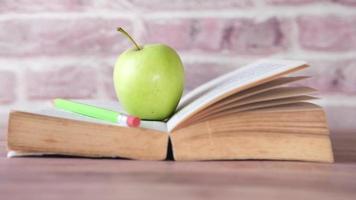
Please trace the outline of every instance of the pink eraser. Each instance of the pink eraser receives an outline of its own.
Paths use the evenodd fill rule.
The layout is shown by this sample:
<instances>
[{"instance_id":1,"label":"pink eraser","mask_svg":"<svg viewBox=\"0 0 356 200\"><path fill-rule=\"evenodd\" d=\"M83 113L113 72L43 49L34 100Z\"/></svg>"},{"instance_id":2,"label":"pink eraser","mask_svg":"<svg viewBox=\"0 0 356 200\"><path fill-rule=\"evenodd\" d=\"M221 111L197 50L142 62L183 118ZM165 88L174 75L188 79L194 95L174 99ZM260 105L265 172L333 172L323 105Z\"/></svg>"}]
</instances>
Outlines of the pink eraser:
<instances>
[{"instance_id":1,"label":"pink eraser","mask_svg":"<svg viewBox=\"0 0 356 200\"><path fill-rule=\"evenodd\" d=\"M127 119L127 125L131 127L139 127L140 125L140 118L132 116L128 116Z\"/></svg>"}]
</instances>

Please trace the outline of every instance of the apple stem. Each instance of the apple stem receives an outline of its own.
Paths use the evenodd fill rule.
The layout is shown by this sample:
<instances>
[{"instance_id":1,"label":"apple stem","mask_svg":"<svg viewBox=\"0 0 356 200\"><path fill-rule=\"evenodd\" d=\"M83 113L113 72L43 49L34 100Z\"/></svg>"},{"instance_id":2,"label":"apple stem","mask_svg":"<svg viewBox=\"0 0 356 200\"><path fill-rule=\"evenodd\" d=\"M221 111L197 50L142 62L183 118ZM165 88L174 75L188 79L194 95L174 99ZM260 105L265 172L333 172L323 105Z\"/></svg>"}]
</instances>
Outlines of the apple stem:
<instances>
[{"instance_id":1,"label":"apple stem","mask_svg":"<svg viewBox=\"0 0 356 200\"><path fill-rule=\"evenodd\" d=\"M142 49L135 41L123 28L119 27L118 26L117 31L118 31L125 35L127 37L128 37L131 42L136 46L137 50L141 50Z\"/></svg>"}]
</instances>

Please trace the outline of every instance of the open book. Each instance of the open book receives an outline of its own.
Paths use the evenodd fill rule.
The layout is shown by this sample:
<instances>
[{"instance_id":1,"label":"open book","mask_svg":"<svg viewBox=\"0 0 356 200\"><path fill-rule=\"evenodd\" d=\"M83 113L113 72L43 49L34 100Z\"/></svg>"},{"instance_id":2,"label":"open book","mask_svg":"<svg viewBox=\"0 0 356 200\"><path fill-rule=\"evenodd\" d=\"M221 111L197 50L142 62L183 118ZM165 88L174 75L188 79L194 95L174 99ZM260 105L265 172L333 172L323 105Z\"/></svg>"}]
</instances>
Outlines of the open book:
<instances>
[{"instance_id":1,"label":"open book","mask_svg":"<svg viewBox=\"0 0 356 200\"><path fill-rule=\"evenodd\" d=\"M52 108L48 108L38 111L19 110L11 112L9 117L8 142L9 156L33 154L55 154L94 157L119 157L148 160L162 160L166 158L169 140L171 140L174 160L206 160L251 159L294 160L328 162L333 162L332 148L324 112L319 106L306 102L315 98L311 96L316 90L306 87L291 87L286 85L305 78L285 76L290 73L308 67L304 61L276 60L261 60L233 71L208 82L198 87L184 96L181 100L174 115L166 121L142 121L140 128L129 128L58 110ZM117 102L88 102L97 106L121 112L125 112Z\"/></svg>"}]
</instances>

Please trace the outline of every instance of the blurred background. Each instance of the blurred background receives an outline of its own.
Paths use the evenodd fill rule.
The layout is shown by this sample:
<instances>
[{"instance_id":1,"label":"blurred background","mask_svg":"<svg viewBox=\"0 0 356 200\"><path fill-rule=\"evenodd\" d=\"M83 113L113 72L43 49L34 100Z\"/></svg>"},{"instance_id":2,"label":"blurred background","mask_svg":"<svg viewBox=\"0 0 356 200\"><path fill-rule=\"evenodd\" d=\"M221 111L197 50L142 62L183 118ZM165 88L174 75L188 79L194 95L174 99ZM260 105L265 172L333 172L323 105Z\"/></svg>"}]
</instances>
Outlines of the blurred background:
<instances>
[{"instance_id":1,"label":"blurred background","mask_svg":"<svg viewBox=\"0 0 356 200\"><path fill-rule=\"evenodd\" d=\"M127 39L116 31L117 26L123 26L140 44L162 42L174 47L182 57L186 72L186 89L190 90L202 83L257 59L266 57L308 60L312 67L303 73L314 77L304 83L319 89L323 99L318 102L326 108L330 126L333 131L356 131L356 0L199 0L145 0L106 1L96 0L0 0L0 138L4 139L9 110L21 107L37 108L49 104L50 99L57 97L87 99L116 99L113 88L112 79L113 66L118 55L124 50L132 46Z\"/></svg>"}]
</instances>

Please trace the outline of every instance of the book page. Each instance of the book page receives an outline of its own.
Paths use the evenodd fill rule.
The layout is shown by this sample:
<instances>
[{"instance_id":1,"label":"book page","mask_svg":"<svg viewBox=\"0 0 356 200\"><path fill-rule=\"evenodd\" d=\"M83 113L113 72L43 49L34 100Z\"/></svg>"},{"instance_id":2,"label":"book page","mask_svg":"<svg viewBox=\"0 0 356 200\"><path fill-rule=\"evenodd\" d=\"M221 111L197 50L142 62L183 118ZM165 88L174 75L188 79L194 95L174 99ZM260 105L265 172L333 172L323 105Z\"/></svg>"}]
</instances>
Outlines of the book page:
<instances>
[{"instance_id":1,"label":"book page","mask_svg":"<svg viewBox=\"0 0 356 200\"><path fill-rule=\"evenodd\" d=\"M278 87L280 88L276 88L244 98L236 98L238 99L227 104L224 104L225 99L216 103L216 105L215 106L211 106L194 115L194 118L198 116L204 116L211 115L217 112L220 112L224 110L229 110L233 108L238 106L242 106L247 104L265 101L274 100L285 98L294 97L305 95L309 95L315 93L316 91L317 90L307 87ZM220 106L219 104L221 102Z\"/></svg>"},{"instance_id":2,"label":"book page","mask_svg":"<svg viewBox=\"0 0 356 200\"><path fill-rule=\"evenodd\" d=\"M75 113L69 112L62 110L49 106L39 109L35 110L31 109L19 109L19 111L22 111L36 114L48 116L61 118L87 122L100 124L104 124L118 126L123 126L127 127L128 126L116 123L107 122L102 120L101 120L89 117ZM122 107L120 106L119 102L111 101L96 101L90 100L86 101L80 100L73 100L73 101L82 103L95 106L106 109L126 114L126 113ZM153 121L141 120L140 128L144 128L164 132L168 132L167 129L166 123L161 121Z\"/></svg>"},{"instance_id":3,"label":"book page","mask_svg":"<svg viewBox=\"0 0 356 200\"><path fill-rule=\"evenodd\" d=\"M200 112L195 114L208 112L222 106L231 104L242 99L244 99L254 95L269 91L287 84L304 79L309 78L305 76L300 76L298 77L281 77L263 84L258 85L244 90L225 98L211 105Z\"/></svg>"},{"instance_id":4,"label":"book page","mask_svg":"<svg viewBox=\"0 0 356 200\"><path fill-rule=\"evenodd\" d=\"M207 116L201 116L193 117L192 122L189 121L188 123L195 123L215 118L221 117L232 114L249 111L258 109L267 108L278 106L293 104L312 100L317 99L316 97L304 95L302 96L292 97L272 100L253 103L235 107L228 110L221 111Z\"/></svg>"},{"instance_id":5,"label":"book page","mask_svg":"<svg viewBox=\"0 0 356 200\"><path fill-rule=\"evenodd\" d=\"M182 101L176 112L167 122L168 131L170 132L181 123L185 121L195 113L200 111L210 105L226 97L244 89L261 84L267 81L272 80L280 76L302 68L307 67L306 62L302 61L280 60L261 60L251 64L240 68L234 71L219 77L195 89L182 98Z\"/></svg>"}]
</instances>

